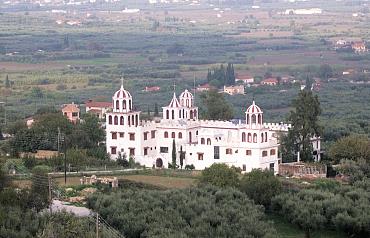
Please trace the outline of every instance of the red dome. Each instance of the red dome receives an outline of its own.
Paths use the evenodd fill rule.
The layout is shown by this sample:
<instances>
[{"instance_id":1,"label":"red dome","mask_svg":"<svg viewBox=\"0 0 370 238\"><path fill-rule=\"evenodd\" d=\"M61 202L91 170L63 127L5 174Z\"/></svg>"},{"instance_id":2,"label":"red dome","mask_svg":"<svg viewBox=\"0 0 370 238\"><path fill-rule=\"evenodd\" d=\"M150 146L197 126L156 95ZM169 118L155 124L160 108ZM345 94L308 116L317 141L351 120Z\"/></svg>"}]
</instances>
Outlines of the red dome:
<instances>
[{"instance_id":1,"label":"red dome","mask_svg":"<svg viewBox=\"0 0 370 238\"><path fill-rule=\"evenodd\" d=\"M118 91L117 90L113 96L114 99L121 99L132 98L131 94L126 90L122 87L124 86L122 84L121 87Z\"/></svg>"},{"instance_id":2,"label":"red dome","mask_svg":"<svg viewBox=\"0 0 370 238\"><path fill-rule=\"evenodd\" d=\"M246 113L263 113L259 106L258 107L255 103L255 101L253 101L252 105L251 105L247 108Z\"/></svg>"},{"instance_id":3,"label":"red dome","mask_svg":"<svg viewBox=\"0 0 370 238\"><path fill-rule=\"evenodd\" d=\"M186 89L185 91L181 93L179 98L182 99L192 99L193 97L192 93L190 92Z\"/></svg>"}]
</instances>

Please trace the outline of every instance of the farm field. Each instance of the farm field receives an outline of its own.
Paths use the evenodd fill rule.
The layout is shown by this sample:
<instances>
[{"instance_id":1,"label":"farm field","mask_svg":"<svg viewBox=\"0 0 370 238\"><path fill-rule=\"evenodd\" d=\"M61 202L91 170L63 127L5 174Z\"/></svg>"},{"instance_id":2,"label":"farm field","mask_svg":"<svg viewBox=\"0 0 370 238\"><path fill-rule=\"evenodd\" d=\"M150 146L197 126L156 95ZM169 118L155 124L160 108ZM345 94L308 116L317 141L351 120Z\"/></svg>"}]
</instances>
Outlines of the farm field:
<instances>
[{"instance_id":1,"label":"farm field","mask_svg":"<svg viewBox=\"0 0 370 238\"><path fill-rule=\"evenodd\" d=\"M190 178L171 177L144 175L120 175L118 176L102 176L105 177L116 177L119 179L121 179L148 184L167 189L179 188L180 189L189 187L195 185L197 181L196 179ZM76 185L80 185L80 181L81 177L67 177L67 183L65 186L63 177L59 177L54 179L58 185L65 187ZM31 186L31 181L27 180L13 180L13 184L20 187L27 187Z\"/></svg>"}]
</instances>

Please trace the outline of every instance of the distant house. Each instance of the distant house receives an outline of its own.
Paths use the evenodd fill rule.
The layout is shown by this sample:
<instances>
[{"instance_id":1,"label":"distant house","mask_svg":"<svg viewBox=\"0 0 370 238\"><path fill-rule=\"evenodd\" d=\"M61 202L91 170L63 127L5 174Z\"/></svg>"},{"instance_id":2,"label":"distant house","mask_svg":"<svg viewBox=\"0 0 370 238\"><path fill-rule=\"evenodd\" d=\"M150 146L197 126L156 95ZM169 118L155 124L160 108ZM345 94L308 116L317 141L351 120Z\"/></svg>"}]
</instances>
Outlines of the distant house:
<instances>
[{"instance_id":1,"label":"distant house","mask_svg":"<svg viewBox=\"0 0 370 238\"><path fill-rule=\"evenodd\" d=\"M146 87L142 90L145 92L151 92L160 91L161 89L161 87L155 86L151 87Z\"/></svg>"},{"instance_id":2,"label":"distant house","mask_svg":"<svg viewBox=\"0 0 370 238\"><path fill-rule=\"evenodd\" d=\"M65 104L62 109L62 111L63 115L67 117L67 119L71 121L73 123L77 123L80 119L80 111L79 106L73 103L71 104Z\"/></svg>"},{"instance_id":3,"label":"distant house","mask_svg":"<svg viewBox=\"0 0 370 238\"><path fill-rule=\"evenodd\" d=\"M366 46L364 42L353 42L351 46L354 52L357 53L357 54L366 52L367 50Z\"/></svg>"},{"instance_id":4,"label":"distant house","mask_svg":"<svg viewBox=\"0 0 370 238\"><path fill-rule=\"evenodd\" d=\"M33 117L30 117L25 119L26 120L26 124L27 128L31 128L34 122L35 121Z\"/></svg>"},{"instance_id":5,"label":"distant house","mask_svg":"<svg viewBox=\"0 0 370 238\"><path fill-rule=\"evenodd\" d=\"M278 84L278 80L275 78L269 78L262 80L260 84L263 85L276 86Z\"/></svg>"},{"instance_id":6,"label":"distant house","mask_svg":"<svg viewBox=\"0 0 370 238\"><path fill-rule=\"evenodd\" d=\"M110 102L97 102L90 99L91 100L86 101L85 104L86 108L86 112L89 113L96 115L97 117L101 119L105 118L105 116L106 112L112 109L112 103Z\"/></svg>"},{"instance_id":7,"label":"distant house","mask_svg":"<svg viewBox=\"0 0 370 238\"><path fill-rule=\"evenodd\" d=\"M246 84L254 83L254 77L247 74L237 74L235 78L235 81L238 82L244 82L242 83Z\"/></svg>"},{"instance_id":8,"label":"distant house","mask_svg":"<svg viewBox=\"0 0 370 238\"><path fill-rule=\"evenodd\" d=\"M344 76L346 75L350 75L356 72L355 71L354 69L348 69L342 72L343 77Z\"/></svg>"},{"instance_id":9,"label":"distant house","mask_svg":"<svg viewBox=\"0 0 370 238\"><path fill-rule=\"evenodd\" d=\"M244 85L236 85L234 86L224 86L223 92L226 93L230 95L243 94L245 93L244 89Z\"/></svg>"},{"instance_id":10,"label":"distant house","mask_svg":"<svg viewBox=\"0 0 370 238\"><path fill-rule=\"evenodd\" d=\"M208 83L201 85L196 88L197 91L200 92L209 91L211 87Z\"/></svg>"}]
</instances>

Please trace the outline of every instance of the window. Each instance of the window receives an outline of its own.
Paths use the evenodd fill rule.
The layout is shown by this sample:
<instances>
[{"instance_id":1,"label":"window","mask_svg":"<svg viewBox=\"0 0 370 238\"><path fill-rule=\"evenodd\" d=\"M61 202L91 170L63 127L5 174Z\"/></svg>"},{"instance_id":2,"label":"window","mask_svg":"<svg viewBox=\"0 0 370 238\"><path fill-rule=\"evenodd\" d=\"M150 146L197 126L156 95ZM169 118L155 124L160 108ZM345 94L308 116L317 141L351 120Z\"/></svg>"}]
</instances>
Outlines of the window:
<instances>
[{"instance_id":1,"label":"window","mask_svg":"<svg viewBox=\"0 0 370 238\"><path fill-rule=\"evenodd\" d=\"M169 110L166 110L166 119L169 119Z\"/></svg>"},{"instance_id":2,"label":"window","mask_svg":"<svg viewBox=\"0 0 370 238\"><path fill-rule=\"evenodd\" d=\"M214 159L220 159L220 150L219 146L214 146Z\"/></svg>"},{"instance_id":3,"label":"window","mask_svg":"<svg viewBox=\"0 0 370 238\"><path fill-rule=\"evenodd\" d=\"M178 134L178 138L181 139L182 139L182 133L180 131Z\"/></svg>"},{"instance_id":4,"label":"window","mask_svg":"<svg viewBox=\"0 0 370 238\"><path fill-rule=\"evenodd\" d=\"M226 154L232 154L232 149L231 148L227 148L226 150Z\"/></svg>"},{"instance_id":5,"label":"window","mask_svg":"<svg viewBox=\"0 0 370 238\"><path fill-rule=\"evenodd\" d=\"M168 153L168 147L160 147L160 153Z\"/></svg>"},{"instance_id":6,"label":"window","mask_svg":"<svg viewBox=\"0 0 370 238\"><path fill-rule=\"evenodd\" d=\"M242 142L246 142L246 133L244 131L242 134Z\"/></svg>"},{"instance_id":7,"label":"window","mask_svg":"<svg viewBox=\"0 0 370 238\"><path fill-rule=\"evenodd\" d=\"M175 138L175 132L172 132L171 134L171 138Z\"/></svg>"},{"instance_id":8,"label":"window","mask_svg":"<svg viewBox=\"0 0 370 238\"><path fill-rule=\"evenodd\" d=\"M120 125L124 125L124 117L122 115L120 118Z\"/></svg>"},{"instance_id":9,"label":"window","mask_svg":"<svg viewBox=\"0 0 370 238\"><path fill-rule=\"evenodd\" d=\"M275 155L276 153L275 149L271 149L270 151L270 155Z\"/></svg>"},{"instance_id":10,"label":"window","mask_svg":"<svg viewBox=\"0 0 370 238\"><path fill-rule=\"evenodd\" d=\"M126 109L126 100L123 100L123 109Z\"/></svg>"},{"instance_id":11,"label":"window","mask_svg":"<svg viewBox=\"0 0 370 238\"><path fill-rule=\"evenodd\" d=\"M72 112L72 116L75 117L79 116L78 115L78 113L76 112Z\"/></svg>"},{"instance_id":12,"label":"window","mask_svg":"<svg viewBox=\"0 0 370 238\"><path fill-rule=\"evenodd\" d=\"M117 139L117 133L116 132L112 132L112 139Z\"/></svg>"},{"instance_id":13,"label":"window","mask_svg":"<svg viewBox=\"0 0 370 238\"><path fill-rule=\"evenodd\" d=\"M205 139L203 138L201 138L201 144L205 144Z\"/></svg>"},{"instance_id":14,"label":"window","mask_svg":"<svg viewBox=\"0 0 370 238\"><path fill-rule=\"evenodd\" d=\"M124 137L124 133L122 132L119 133L120 138L123 138Z\"/></svg>"},{"instance_id":15,"label":"window","mask_svg":"<svg viewBox=\"0 0 370 238\"><path fill-rule=\"evenodd\" d=\"M148 136L148 132L144 132L143 136L145 141L146 139L147 141Z\"/></svg>"},{"instance_id":16,"label":"window","mask_svg":"<svg viewBox=\"0 0 370 238\"><path fill-rule=\"evenodd\" d=\"M267 132L265 132L265 142L267 142Z\"/></svg>"},{"instance_id":17,"label":"window","mask_svg":"<svg viewBox=\"0 0 370 238\"><path fill-rule=\"evenodd\" d=\"M135 133L129 133L129 137L130 141L134 141L135 139Z\"/></svg>"},{"instance_id":18,"label":"window","mask_svg":"<svg viewBox=\"0 0 370 238\"><path fill-rule=\"evenodd\" d=\"M116 100L116 110L119 110L119 100Z\"/></svg>"},{"instance_id":19,"label":"window","mask_svg":"<svg viewBox=\"0 0 370 238\"><path fill-rule=\"evenodd\" d=\"M148 155L148 147L145 147L144 150L144 155Z\"/></svg>"},{"instance_id":20,"label":"window","mask_svg":"<svg viewBox=\"0 0 370 238\"><path fill-rule=\"evenodd\" d=\"M118 116L115 116L114 119L114 125L118 125Z\"/></svg>"},{"instance_id":21,"label":"window","mask_svg":"<svg viewBox=\"0 0 370 238\"><path fill-rule=\"evenodd\" d=\"M112 118L111 114L108 118L109 123L111 126L112 122Z\"/></svg>"},{"instance_id":22,"label":"window","mask_svg":"<svg viewBox=\"0 0 370 238\"><path fill-rule=\"evenodd\" d=\"M251 156L252 155L252 151L250 150L246 150L246 154L247 156Z\"/></svg>"},{"instance_id":23,"label":"window","mask_svg":"<svg viewBox=\"0 0 370 238\"><path fill-rule=\"evenodd\" d=\"M116 147L111 147L111 154L116 154L117 153L116 149L117 151Z\"/></svg>"},{"instance_id":24,"label":"window","mask_svg":"<svg viewBox=\"0 0 370 238\"><path fill-rule=\"evenodd\" d=\"M175 113L173 109L172 112L172 119L175 119Z\"/></svg>"},{"instance_id":25,"label":"window","mask_svg":"<svg viewBox=\"0 0 370 238\"><path fill-rule=\"evenodd\" d=\"M130 156L134 156L135 154L135 148L129 148L129 154Z\"/></svg>"},{"instance_id":26,"label":"window","mask_svg":"<svg viewBox=\"0 0 370 238\"><path fill-rule=\"evenodd\" d=\"M155 138L155 130L152 130L151 133L151 137L152 139Z\"/></svg>"},{"instance_id":27,"label":"window","mask_svg":"<svg viewBox=\"0 0 370 238\"><path fill-rule=\"evenodd\" d=\"M248 142L252 142L252 137L251 133L248 133Z\"/></svg>"},{"instance_id":28,"label":"window","mask_svg":"<svg viewBox=\"0 0 370 238\"><path fill-rule=\"evenodd\" d=\"M211 139L209 137L207 140L207 145L211 145Z\"/></svg>"},{"instance_id":29,"label":"window","mask_svg":"<svg viewBox=\"0 0 370 238\"><path fill-rule=\"evenodd\" d=\"M270 171L274 171L274 166L275 168L274 163L270 163L269 167Z\"/></svg>"},{"instance_id":30,"label":"window","mask_svg":"<svg viewBox=\"0 0 370 238\"><path fill-rule=\"evenodd\" d=\"M253 135L253 143L257 143L257 134L255 132Z\"/></svg>"},{"instance_id":31,"label":"window","mask_svg":"<svg viewBox=\"0 0 370 238\"><path fill-rule=\"evenodd\" d=\"M262 157L264 157L268 156L268 152L266 151L262 151Z\"/></svg>"},{"instance_id":32,"label":"window","mask_svg":"<svg viewBox=\"0 0 370 238\"><path fill-rule=\"evenodd\" d=\"M246 171L246 166L247 165L243 164L242 171Z\"/></svg>"},{"instance_id":33,"label":"window","mask_svg":"<svg viewBox=\"0 0 370 238\"><path fill-rule=\"evenodd\" d=\"M264 140L264 133L261 133L261 141L263 144Z\"/></svg>"},{"instance_id":34,"label":"window","mask_svg":"<svg viewBox=\"0 0 370 238\"><path fill-rule=\"evenodd\" d=\"M164 138L168 138L168 132L166 130L164 133Z\"/></svg>"},{"instance_id":35,"label":"window","mask_svg":"<svg viewBox=\"0 0 370 238\"><path fill-rule=\"evenodd\" d=\"M203 155L205 154L202 153L198 153L198 160L203 160Z\"/></svg>"}]
</instances>

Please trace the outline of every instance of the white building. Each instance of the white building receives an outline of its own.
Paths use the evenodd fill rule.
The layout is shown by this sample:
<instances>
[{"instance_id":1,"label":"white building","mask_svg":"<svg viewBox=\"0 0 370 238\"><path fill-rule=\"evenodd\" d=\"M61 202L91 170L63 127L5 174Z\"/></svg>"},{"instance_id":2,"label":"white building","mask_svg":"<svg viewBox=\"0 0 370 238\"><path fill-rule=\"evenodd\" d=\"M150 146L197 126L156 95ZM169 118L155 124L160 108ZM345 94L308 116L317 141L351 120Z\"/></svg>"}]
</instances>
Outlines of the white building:
<instances>
[{"instance_id":1,"label":"white building","mask_svg":"<svg viewBox=\"0 0 370 238\"><path fill-rule=\"evenodd\" d=\"M106 128L106 145L112 159L116 159L119 154L125 154L134 158L136 162L146 166L159 168L166 167L172 160L173 141L175 141L178 165L181 147L185 154L184 166L193 164L196 169L200 170L210 166L214 163L224 163L230 166L236 166L247 172L254 168L269 169L278 172L278 139L272 135L276 133L270 129L268 125L273 126L277 124L263 124L263 111L253 102L246 111L246 123L225 121L206 121L198 119L198 109L194 104L193 95L186 89L177 100L175 93L169 105L163 108L163 119L156 121L140 121L140 111L133 111L133 99L130 93L122 87L113 95L113 111L107 113Z\"/></svg>"}]
</instances>

